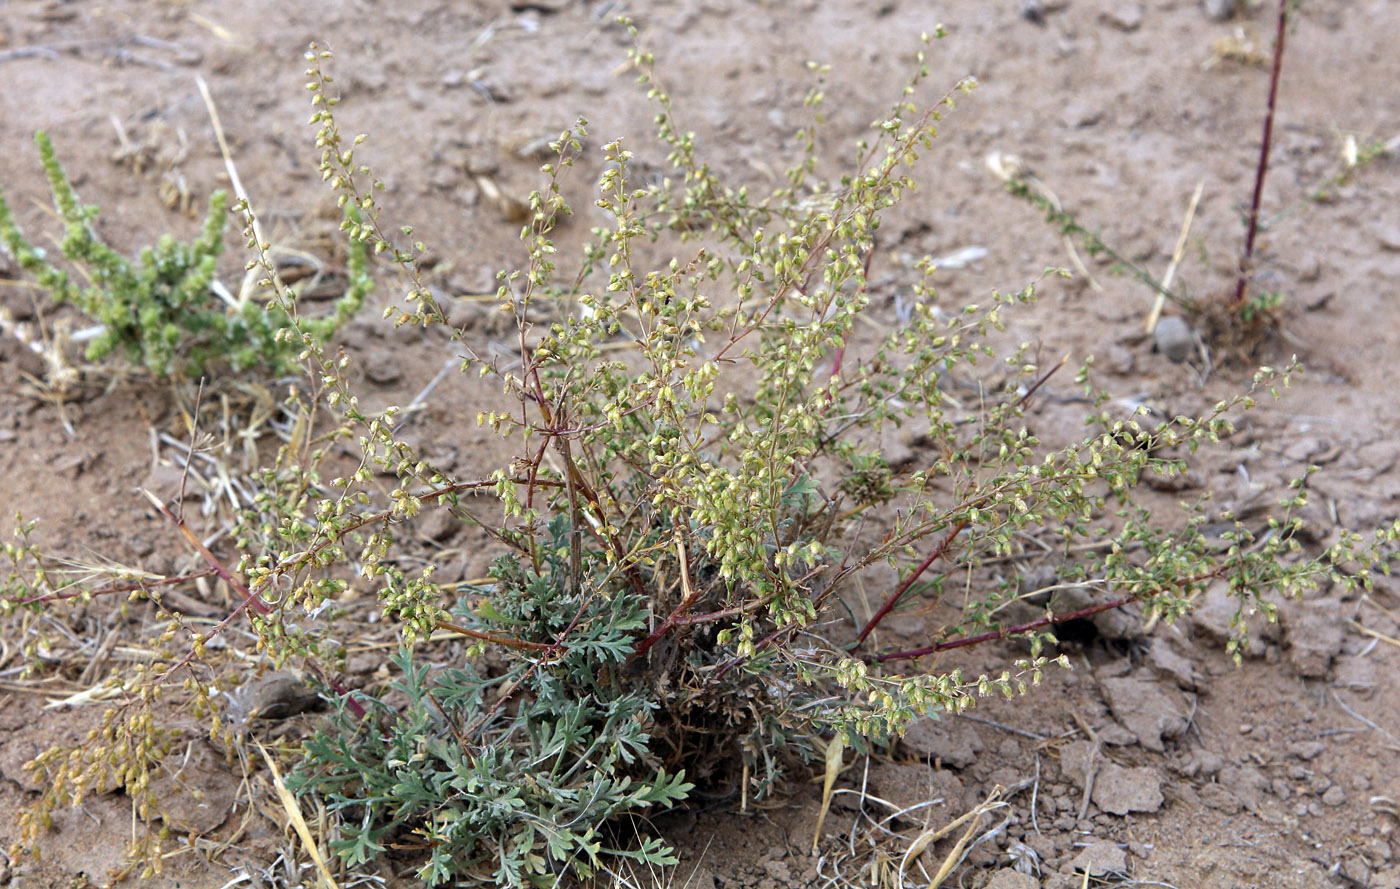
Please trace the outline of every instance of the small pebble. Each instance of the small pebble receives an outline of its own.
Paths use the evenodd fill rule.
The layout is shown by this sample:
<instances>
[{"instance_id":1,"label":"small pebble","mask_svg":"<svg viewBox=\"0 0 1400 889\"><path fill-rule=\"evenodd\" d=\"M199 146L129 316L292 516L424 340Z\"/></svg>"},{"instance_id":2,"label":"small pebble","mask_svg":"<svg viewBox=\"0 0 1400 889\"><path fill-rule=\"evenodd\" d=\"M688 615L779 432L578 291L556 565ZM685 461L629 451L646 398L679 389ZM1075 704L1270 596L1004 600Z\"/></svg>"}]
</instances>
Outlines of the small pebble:
<instances>
[{"instance_id":1,"label":"small pebble","mask_svg":"<svg viewBox=\"0 0 1400 889\"><path fill-rule=\"evenodd\" d=\"M1107 368L1113 374L1122 376L1131 374L1134 368L1135 358L1132 351L1125 346L1115 343L1108 347L1106 357Z\"/></svg>"},{"instance_id":2,"label":"small pebble","mask_svg":"<svg viewBox=\"0 0 1400 889\"><path fill-rule=\"evenodd\" d=\"M1237 0L1203 0L1201 5L1206 16L1213 21L1224 21L1233 17L1237 7Z\"/></svg>"},{"instance_id":3,"label":"small pebble","mask_svg":"<svg viewBox=\"0 0 1400 889\"><path fill-rule=\"evenodd\" d=\"M1066 107L1061 113L1061 121L1067 128L1076 129L1092 127L1100 122L1103 117L1103 110L1098 106L1086 103L1075 103Z\"/></svg>"},{"instance_id":4,"label":"small pebble","mask_svg":"<svg viewBox=\"0 0 1400 889\"><path fill-rule=\"evenodd\" d=\"M1144 15L1144 10L1141 4L1133 3L1120 3L1113 8L1101 14L1101 20L1123 32L1131 32L1136 30L1141 26Z\"/></svg>"},{"instance_id":5,"label":"small pebble","mask_svg":"<svg viewBox=\"0 0 1400 889\"><path fill-rule=\"evenodd\" d=\"M1305 741L1298 742L1290 746L1289 751L1291 754L1305 761L1310 761L1314 759L1322 753L1324 749L1324 745L1320 742L1316 741Z\"/></svg>"},{"instance_id":6,"label":"small pebble","mask_svg":"<svg viewBox=\"0 0 1400 889\"><path fill-rule=\"evenodd\" d=\"M1161 318L1156 327L1154 333L1157 350L1175 363L1181 363L1187 360L1194 350L1196 340L1195 333L1185 321L1174 316Z\"/></svg>"},{"instance_id":7,"label":"small pebble","mask_svg":"<svg viewBox=\"0 0 1400 889\"><path fill-rule=\"evenodd\" d=\"M1384 249L1390 251L1400 251L1400 226L1394 225L1378 226L1373 229L1374 234L1380 246Z\"/></svg>"}]
</instances>

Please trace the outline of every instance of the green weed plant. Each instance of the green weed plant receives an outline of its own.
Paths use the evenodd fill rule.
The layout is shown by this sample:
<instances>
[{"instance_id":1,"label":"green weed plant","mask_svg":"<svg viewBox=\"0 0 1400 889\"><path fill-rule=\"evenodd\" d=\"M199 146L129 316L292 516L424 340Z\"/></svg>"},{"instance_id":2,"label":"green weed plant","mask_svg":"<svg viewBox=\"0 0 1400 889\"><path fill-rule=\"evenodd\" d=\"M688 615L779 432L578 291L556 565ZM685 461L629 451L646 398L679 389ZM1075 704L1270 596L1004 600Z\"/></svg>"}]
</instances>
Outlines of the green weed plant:
<instances>
[{"instance_id":1,"label":"green weed plant","mask_svg":"<svg viewBox=\"0 0 1400 889\"><path fill-rule=\"evenodd\" d=\"M40 130L34 137L65 233L58 249L80 272L85 284L47 259L45 252L25 240L0 189L0 243L54 300L72 305L102 328L85 349L88 361L96 361L115 353L131 365L144 368L160 379L178 375L195 380L216 367L233 371L259 370L276 376L296 372L298 349L284 344L277 333L289 326L292 303L271 305L253 298L220 298L212 288L224 246L223 233L227 225L227 193L213 191L199 238L184 244L167 234L141 251L135 264L104 243L92 226L100 208L81 203L59 161L49 136ZM353 245L348 257L349 287L326 318L300 320L299 329L323 344L361 308L371 286L363 246Z\"/></svg>"}]
</instances>

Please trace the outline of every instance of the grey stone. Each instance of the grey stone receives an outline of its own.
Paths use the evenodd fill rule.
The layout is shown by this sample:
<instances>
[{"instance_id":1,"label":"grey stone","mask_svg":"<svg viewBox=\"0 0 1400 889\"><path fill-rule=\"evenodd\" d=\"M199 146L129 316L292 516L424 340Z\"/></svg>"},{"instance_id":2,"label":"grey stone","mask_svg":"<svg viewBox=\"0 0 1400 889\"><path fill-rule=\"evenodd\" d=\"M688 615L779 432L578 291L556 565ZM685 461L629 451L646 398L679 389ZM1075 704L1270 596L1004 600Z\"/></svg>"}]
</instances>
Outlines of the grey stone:
<instances>
[{"instance_id":1,"label":"grey stone","mask_svg":"<svg viewBox=\"0 0 1400 889\"><path fill-rule=\"evenodd\" d=\"M317 694L299 678L287 672L273 672L246 684L229 694L231 712L241 720L250 719L283 719L322 706Z\"/></svg>"},{"instance_id":2,"label":"grey stone","mask_svg":"<svg viewBox=\"0 0 1400 889\"><path fill-rule=\"evenodd\" d=\"M1136 30L1141 26L1145 12L1142 4L1127 2L1115 2L1113 6L1100 14L1100 20L1117 29L1124 32L1131 32Z\"/></svg>"},{"instance_id":3,"label":"grey stone","mask_svg":"<svg viewBox=\"0 0 1400 889\"><path fill-rule=\"evenodd\" d=\"M1305 761L1311 761L1321 754L1325 748L1321 742L1315 741L1303 741L1292 744L1289 748L1289 753Z\"/></svg>"},{"instance_id":4,"label":"grey stone","mask_svg":"<svg viewBox=\"0 0 1400 889\"><path fill-rule=\"evenodd\" d=\"M1123 815L1133 812L1155 812L1164 804L1164 798L1161 791L1162 777L1156 770L1148 767L1125 768L1112 763L1103 766L1096 779L1091 800L1102 810L1115 815Z\"/></svg>"},{"instance_id":5,"label":"grey stone","mask_svg":"<svg viewBox=\"0 0 1400 889\"><path fill-rule=\"evenodd\" d=\"M1176 363L1181 363L1187 360L1194 351L1196 340L1195 332L1183 319L1173 316L1161 318L1154 331L1154 335L1157 351Z\"/></svg>"},{"instance_id":6,"label":"grey stone","mask_svg":"<svg viewBox=\"0 0 1400 889\"><path fill-rule=\"evenodd\" d=\"M1380 247L1389 251L1400 251L1400 225L1382 225L1378 224L1371 229Z\"/></svg>"},{"instance_id":7,"label":"grey stone","mask_svg":"<svg viewBox=\"0 0 1400 889\"><path fill-rule=\"evenodd\" d=\"M1095 780L1091 799L1102 811L1115 815L1123 815L1133 812L1155 812L1164 804L1164 798L1161 792L1162 777L1156 770L1148 767L1125 768L1103 758L1101 753L1094 770ZM1061 768L1067 778L1083 789L1089 773L1093 744L1087 741L1078 741L1065 745L1061 752Z\"/></svg>"},{"instance_id":8,"label":"grey stone","mask_svg":"<svg viewBox=\"0 0 1400 889\"><path fill-rule=\"evenodd\" d=\"M1075 129L1091 127L1100 122L1103 117L1103 110L1096 106L1083 103L1073 103L1065 108L1061 115L1061 121L1068 128Z\"/></svg>"},{"instance_id":9,"label":"grey stone","mask_svg":"<svg viewBox=\"0 0 1400 889\"><path fill-rule=\"evenodd\" d=\"M1213 21L1225 21L1234 16L1239 0L1202 0L1202 9L1206 16Z\"/></svg>"},{"instance_id":10,"label":"grey stone","mask_svg":"<svg viewBox=\"0 0 1400 889\"><path fill-rule=\"evenodd\" d=\"M1172 678L1180 688L1190 690L1196 689L1199 678L1190 659L1177 652L1168 639L1161 636L1156 636L1150 641L1146 660L1159 674Z\"/></svg>"}]
</instances>

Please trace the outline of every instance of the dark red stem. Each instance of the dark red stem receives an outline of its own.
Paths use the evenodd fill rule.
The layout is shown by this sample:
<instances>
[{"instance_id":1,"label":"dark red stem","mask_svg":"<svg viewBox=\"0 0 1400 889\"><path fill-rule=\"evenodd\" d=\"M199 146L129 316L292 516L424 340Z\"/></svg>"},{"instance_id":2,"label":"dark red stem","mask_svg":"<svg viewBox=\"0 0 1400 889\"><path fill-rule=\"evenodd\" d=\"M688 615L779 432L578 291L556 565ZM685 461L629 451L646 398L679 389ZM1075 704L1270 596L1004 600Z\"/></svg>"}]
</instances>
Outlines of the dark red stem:
<instances>
[{"instance_id":1,"label":"dark red stem","mask_svg":"<svg viewBox=\"0 0 1400 889\"><path fill-rule=\"evenodd\" d=\"M1279 12L1266 115L1263 131L1262 141L1249 217L1246 240L1232 306L1238 308L1244 300L1258 226L1263 188L1268 167L1277 94L1281 71L1281 61L1284 53L1287 19L1287 0L1279 0Z\"/></svg>"},{"instance_id":2,"label":"dark red stem","mask_svg":"<svg viewBox=\"0 0 1400 889\"><path fill-rule=\"evenodd\" d=\"M1143 592L1091 606L1072 612L1058 615L1050 614L1029 623L972 636L908 650L881 655L870 659L874 662L917 658L938 652L973 646L987 642L1027 633L1049 625L1088 617L1142 599L1147 595ZM1223 566L1189 578L1179 582L1180 587L1187 588L1221 576L1226 572Z\"/></svg>"},{"instance_id":3,"label":"dark red stem","mask_svg":"<svg viewBox=\"0 0 1400 889\"><path fill-rule=\"evenodd\" d=\"M944 554L958 536L967 527L967 520L962 520L953 526L945 537L916 569L901 583L861 630L855 642L851 647L853 649L859 646L897 604L905 593L930 566L935 561Z\"/></svg>"},{"instance_id":4,"label":"dark red stem","mask_svg":"<svg viewBox=\"0 0 1400 889\"><path fill-rule=\"evenodd\" d=\"M971 646L1011 636L1024 634L1048 625L1091 616L1127 604L1137 598L1130 596L1091 606L1064 615L1049 615L1026 624L1002 630L991 631L975 636L952 640L918 648L877 656L871 660L881 663L892 660L917 658L938 652Z\"/></svg>"}]
</instances>

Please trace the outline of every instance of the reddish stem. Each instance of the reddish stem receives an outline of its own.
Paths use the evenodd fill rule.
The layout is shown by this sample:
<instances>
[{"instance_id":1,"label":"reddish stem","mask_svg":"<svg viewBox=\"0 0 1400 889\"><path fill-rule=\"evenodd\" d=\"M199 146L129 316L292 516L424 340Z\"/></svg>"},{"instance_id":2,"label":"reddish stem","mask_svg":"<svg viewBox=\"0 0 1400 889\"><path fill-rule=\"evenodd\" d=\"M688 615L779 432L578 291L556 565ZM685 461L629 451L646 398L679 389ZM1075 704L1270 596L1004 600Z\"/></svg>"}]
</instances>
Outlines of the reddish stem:
<instances>
[{"instance_id":1,"label":"reddish stem","mask_svg":"<svg viewBox=\"0 0 1400 889\"><path fill-rule=\"evenodd\" d=\"M913 649L877 656L872 661L883 663L890 660L918 658L937 652L967 647L1011 636L1020 635L1051 624L1089 617L1134 601L1135 597L1129 596L1085 608L1071 613L1060 615L1049 615L1026 624L1002 630L991 631L980 635L953 640Z\"/></svg>"},{"instance_id":2,"label":"reddish stem","mask_svg":"<svg viewBox=\"0 0 1400 889\"><path fill-rule=\"evenodd\" d=\"M799 624L793 623L775 630L755 644L752 657L765 650L780 638L800 628ZM727 661L715 674L711 682L719 682L732 669L747 659L742 654Z\"/></svg>"},{"instance_id":3,"label":"reddish stem","mask_svg":"<svg viewBox=\"0 0 1400 889\"><path fill-rule=\"evenodd\" d=\"M874 254L878 244L873 238L871 246L866 253L864 260L862 273L858 290L858 294L863 294L867 291L870 271ZM838 378L841 372L844 356L851 331L848 330L842 339L841 345L837 349L834 355L833 366L831 373L832 378Z\"/></svg>"},{"instance_id":4,"label":"reddish stem","mask_svg":"<svg viewBox=\"0 0 1400 889\"><path fill-rule=\"evenodd\" d=\"M1259 160L1257 166L1245 245L1232 306L1237 308L1244 302L1248 273L1252 259L1258 226L1263 189L1268 166L1277 94L1281 71L1281 61L1284 53L1287 19L1287 0L1279 0L1279 11L1275 46L1271 72L1270 85Z\"/></svg>"},{"instance_id":5,"label":"reddish stem","mask_svg":"<svg viewBox=\"0 0 1400 889\"><path fill-rule=\"evenodd\" d=\"M681 583L686 595L667 618L648 636L635 647L631 656L632 659L642 656L672 629L689 611L702 594L703 588L691 588L689 559L683 543L678 540L677 545Z\"/></svg>"},{"instance_id":6,"label":"reddish stem","mask_svg":"<svg viewBox=\"0 0 1400 889\"><path fill-rule=\"evenodd\" d=\"M160 510L178 529L192 546L198 551L215 574L224 581L238 594L244 597L241 605L235 610L234 616L247 607L253 607L259 614L266 615L270 613L268 606L262 602L258 594L249 591L245 584L222 565L182 519L174 513L160 500L149 492L143 491L148 500Z\"/></svg>"},{"instance_id":7,"label":"reddish stem","mask_svg":"<svg viewBox=\"0 0 1400 889\"><path fill-rule=\"evenodd\" d=\"M935 561L944 554L958 536L966 527L968 522L964 519L953 526L945 537L924 560L896 589L863 627L851 649L857 648L897 604L905 593L930 566Z\"/></svg>"},{"instance_id":8,"label":"reddish stem","mask_svg":"<svg viewBox=\"0 0 1400 889\"><path fill-rule=\"evenodd\" d=\"M1060 615L1050 614L1031 622L1008 628L922 647L878 656L870 660L880 663L892 660L917 658L938 652L973 646L987 642L1027 633L1049 625L1088 617L1142 599L1147 593L1142 592ZM1179 583L1184 589L1225 574L1225 569L1221 567L1206 573L1188 578Z\"/></svg>"},{"instance_id":9,"label":"reddish stem","mask_svg":"<svg viewBox=\"0 0 1400 889\"><path fill-rule=\"evenodd\" d=\"M1034 394L1059 370L1066 364L1068 357L1068 352L1060 361L1037 380L1020 398L1017 402L1017 408L1025 407Z\"/></svg>"}]
</instances>

